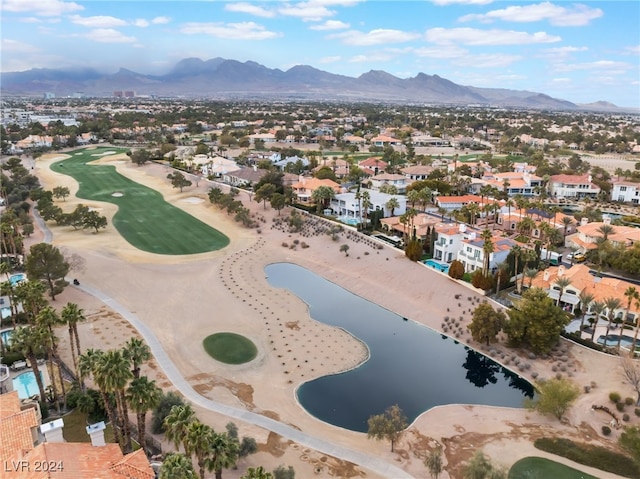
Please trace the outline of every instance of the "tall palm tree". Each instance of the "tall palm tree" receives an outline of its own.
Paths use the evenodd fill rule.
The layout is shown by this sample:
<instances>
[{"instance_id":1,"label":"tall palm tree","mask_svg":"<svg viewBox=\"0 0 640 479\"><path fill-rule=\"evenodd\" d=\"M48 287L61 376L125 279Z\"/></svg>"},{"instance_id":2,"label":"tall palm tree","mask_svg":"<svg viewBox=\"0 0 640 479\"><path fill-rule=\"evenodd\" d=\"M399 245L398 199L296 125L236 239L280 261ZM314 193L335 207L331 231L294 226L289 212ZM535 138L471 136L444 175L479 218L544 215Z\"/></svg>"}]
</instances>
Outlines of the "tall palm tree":
<instances>
[{"instance_id":1,"label":"tall palm tree","mask_svg":"<svg viewBox=\"0 0 640 479\"><path fill-rule=\"evenodd\" d=\"M126 392L126 399L131 409L136 413L138 433L138 439L141 447L146 450L146 415L148 411L156 408L161 400L162 394L162 390L156 386L155 381L149 379L145 376L133 378Z\"/></svg>"},{"instance_id":2,"label":"tall palm tree","mask_svg":"<svg viewBox=\"0 0 640 479\"><path fill-rule=\"evenodd\" d=\"M573 219L568 216L564 216L562 219L563 229L563 236L566 237L568 233L568 229L573 223Z\"/></svg>"},{"instance_id":3,"label":"tall palm tree","mask_svg":"<svg viewBox=\"0 0 640 479\"><path fill-rule=\"evenodd\" d=\"M595 333L597 324L600 319L600 317L605 310L606 307L604 303L599 301L594 301L591 306L591 309L595 316L595 320L592 326L591 341L594 342Z\"/></svg>"},{"instance_id":4,"label":"tall palm tree","mask_svg":"<svg viewBox=\"0 0 640 479\"><path fill-rule=\"evenodd\" d=\"M16 302L22 304L23 310L27 316L27 319L30 324L35 324L35 319L41 309L47 305L47 301L45 298L46 286L42 283L38 281L24 281L15 286L15 294Z\"/></svg>"},{"instance_id":5,"label":"tall palm tree","mask_svg":"<svg viewBox=\"0 0 640 479\"><path fill-rule=\"evenodd\" d=\"M636 288L632 286L630 286L625 290L624 295L627 299L627 305L625 313L623 319L623 324L625 323L633 300L636 299L640 299L640 294ZM619 352L622 335L621 333L618 340L618 350Z\"/></svg>"},{"instance_id":6,"label":"tall palm tree","mask_svg":"<svg viewBox=\"0 0 640 479\"><path fill-rule=\"evenodd\" d=\"M190 405L187 404L183 405L176 405L172 407L169 414L165 418L163 423L165 435L168 440L173 442L177 450L179 450L179 446L183 441L185 437L188 425L192 422L196 420L195 413L193 409Z\"/></svg>"},{"instance_id":7,"label":"tall palm tree","mask_svg":"<svg viewBox=\"0 0 640 479\"><path fill-rule=\"evenodd\" d=\"M569 286L571 284L571 280L567 277L565 276L561 276L563 277L558 277L554 283L556 286L560 288L559 294L557 302L557 306L562 307L561 304L561 300L564 293L565 288Z\"/></svg>"},{"instance_id":8,"label":"tall palm tree","mask_svg":"<svg viewBox=\"0 0 640 479\"><path fill-rule=\"evenodd\" d=\"M583 289L579 295L580 305L582 316L580 326L580 334L582 334L584 323L590 304L594 301L595 297L594 295Z\"/></svg>"},{"instance_id":9,"label":"tall palm tree","mask_svg":"<svg viewBox=\"0 0 640 479\"><path fill-rule=\"evenodd\" d=\"M525 248L522 254L522 259L524 263L524 270L529 269L529 265L536 260L537 256L536 251L531 249ZM524 281L526 274L522 276L521 285L521 291L524 285Z\"/></svg>"},{"instance_id":10,"label":"tall palm tree","mask_svg":"<svg viewBox=\"0 0 640 479\"><path fill-rule=\"evenodd\" d=\"M512 207L515 206L515 202L511 199L510 198L505 202L505 206L507 206L508 210L508 219L510 225L512 221L510 216ZM503 229L504 227L504 222L503 224Z\"/></svg>"},{"instance_id":11,"label":"tall palm tree","mask_svg":"<svg viewBox=\"0 0 640 479\"><path fill-rule=\"evenodd\" d=\"M58 384L53 373L54 365L58 370L58 375L62 389L61 393L62 397L66 397L66 393L62 374L61 361L58 354L57 338L53 328L63 323L56 310L50 306L45 306L36 317L36 323L44 329L43 338L45 347L46 347L51 367L51 386L57 411L60 413L60 395L58 389Z\"/></svg>"},{"instance_id":12,"label":"tall palm tree","mask_svg":"<svg viewBox=\"0 0 640 479\"><path fill-rule=\"evenodd\" d=\"M393 197L392 197L385 203L385 207L390 210L390 215L393 216L394 210L399 207L399 203L397 198Z\"/></svg>"},{"instance_id":13,"label":"tall palm tree","mask_svg":"<svg viewBox=\"0 0 640 479\"><path fill-rule=\"evenodd\" d=\"M82 308L79 308L77 304L73 303L67 303L63 308L61 312L61 319L68 327L68 331L73 363L77 378L81 377L78 370L77 356L81 354L80 343L77 326L78 323L85 320L84 312Z\"/></svg>"},{"instance_id":14,"label":"tall palm tree","mask_svg":"<svg viewBox=\"0 0 640 479\"><path fill-rule=\"evenodd\" d=\"M613 297L609 297L604 299L604 303L607 310L607 314L608 322L606 332L606 341L608 338L609 334L615 315L615 310L622 308L622 302L617 298Z\"/></svg>"},{"instance_id":15,"label":"tall palm tree","mask_svg":"<svg viewBox=\"0 0 640 479\"><path fill-rule=\"evenodd\" d=\"M492 234L489 229L485 229L481 234L481 238L483 239L483 268L482 273L485 278L488 274L490 262L490 256L494 251L494 245L492 241Z\"/></svg>"},{"instance_id":16,"label":"tall palm tree","mask_svg":"<svg viewBox=\"0 0 640 479\"><path fill-rule=\"evenodd\" d=\"M211 456L211 461L210 465L215 474L215 479L222 479L222 469L234 467L237 461L239 448L237 441L233 439L226 433L218 433L214 435L212 443L210 444Z\"/></svg>"},{"instance_id":17,"label":"tall palm tree","mask_svg":"<svg viewBox=\"0 0 640 479\"><path fill-rule=\"evenodd\" d=\"M640 314L640 294L635 297L635 305L636 309L639 313L636 314L635 320L635 329L634 338L631 349L630 354L631 358L635 357L635 352L638 336L640 329L640 320L639 322Z\"/></svg>"},{"instance_id":18,"label":"tall palm tree","mask_svg":"<svg viewBox=\"0 0 640 479\"><path fill-rule=\"evenodd\" d=\"M362 208L364 215L364 221L366 225L369 210L370 209L372 205L370 197L370 193L367 191L363 191L361 194L362 204Z\"/></svg>"},{"instance_id":19,"label":"tall palm tree","mask_svg":"<svg viewBox=\"0 0 640 479\"><path fill-rule=\"evenodd\" d=\"M196 474L190 457L188 457L185 454L169 452L163 460L159 473L159 479L190 479L195 478Z\"/></svg>"},{"instance_id":20,"label":"tall palm tree","mask_svg":"<svg viewBox=\"0 0 640 479\"><path fill-rule=\"evenodd\" d=\"M213 465L211 460L213 455L212 444L216 435L215 431L209 426L195 419L187 425L183 441L187 456L195 455L201 479L204 479L205 469L213 470Z\"/></svg>"},{"instance_id":21,"label":"tall palm tree","mask_svg":"<svg viewBox=\"0 0 640 479\"><path fill-rule=\"evenodd\" d=\"M525 276L528 280L529 278L528 288L531 289L533 280L537 275L539 271L537 269L533 268L528 268L524 270L523 275L523 281L522 281L524 284L524 280Z\"/></svg>"},{"instance_id":22,"label":"tall palm tree","mask_svg":"<svg viewBox=\"0 0 640 479\"><path fill-rule=\"evenodd\" d=\"M13 331L10 349L20 353L27 359L34 374L39 390L40 400L44 402L46 398L44 385L38 365L37 360L37 356L42 354L45 350L44 340L44 336L46 332L42 327L32 326L24 326Z\"/></svg>"},{"instance_id":23,"label":"tall palm tree","mask_svg":"<svg viewBox=\"0 0 640 479\"><path fill-rule=\"evenodd\" d=\"M246 473L240 479L273 479L274 476L270 473L264 470L263 466L260 466L256 468L248 468Z\"/></svg>"},{"instance_id":24,"label":"tall palm tree","mask_svg":"<svg viewBox=\"0 0 640 479\"><path fill-rule=\"evenodd\" d=\"M522 249L519 245L515 245L511 250L514 260L514 275L516 279L516 288L518 293L520 293L521 292L517 286L518 284L518 268L519 264L518 264L520 257L522 254Z\"/></svg>"},{"instance_id":25,"label":"tall palm tree","mask_svg":"<svg viewBox=\"0 0 640 479\"><path fill-rule=\"evenodd\" d=\"M132 369L131 371L134 378L140 378L140 365L145 362L151 359L152 355L149 347L143 340L133 337L123 345L123 354L125 358L131 362Z\"/></svg>"},{"instance_id":26,"label":"tall palm tree","mask_svg":"<svg viewBox=\"0 0 640 479\"><path fill-rule=\"evenodd\" d=\"M598 228L598 232L602 234L603 241L607 241L609 236L615 232L614 228L610 225L604 224Z\"/></svg>"}]
</instances>

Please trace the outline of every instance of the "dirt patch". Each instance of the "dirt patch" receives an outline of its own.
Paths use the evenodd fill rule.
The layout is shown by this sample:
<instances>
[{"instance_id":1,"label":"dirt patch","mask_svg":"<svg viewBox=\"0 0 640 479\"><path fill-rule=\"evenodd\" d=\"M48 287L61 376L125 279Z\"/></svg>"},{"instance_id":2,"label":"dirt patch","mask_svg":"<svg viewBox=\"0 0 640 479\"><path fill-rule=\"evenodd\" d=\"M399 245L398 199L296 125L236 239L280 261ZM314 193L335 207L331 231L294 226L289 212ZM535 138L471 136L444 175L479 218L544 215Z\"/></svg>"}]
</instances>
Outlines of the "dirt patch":
<instances>
[{"instance_id":1,"label":"dirt patch","mask_svg":"<svg viewBox=\"0 0 640 479\"><path fill-rule=\"evenodd\" d=\"M286 327L292 330L300 331L299 321L292 321L294 322L289 322L285 323Z\"/></svg>"},{"instance_id":2,"label":"dirt patch","mask_svg":"<svg viewBox=\"0 0 640 479\"><path fill-rule=\"evenodd\" d=\"M278 434L270 432L268 436L266 444L258 444L258 452L265 452L275 457L279 457L283 456L287 448L291 443L291 441L283 442Z\"/></svg>"}]
</instances>

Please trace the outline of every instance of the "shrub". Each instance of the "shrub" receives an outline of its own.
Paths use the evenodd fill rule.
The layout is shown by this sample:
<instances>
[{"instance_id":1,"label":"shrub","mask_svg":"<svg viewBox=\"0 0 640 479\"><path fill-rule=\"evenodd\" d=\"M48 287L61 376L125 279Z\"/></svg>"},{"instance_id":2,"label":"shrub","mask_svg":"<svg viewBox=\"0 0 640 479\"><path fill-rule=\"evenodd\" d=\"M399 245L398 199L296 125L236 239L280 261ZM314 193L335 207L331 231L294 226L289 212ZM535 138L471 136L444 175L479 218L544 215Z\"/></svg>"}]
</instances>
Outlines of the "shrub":
<instances>
[{"instance_id":1,"label":"shrub","mask_svg":"<svg viewBox=\"0 0 640 479\"><path fill-rule=\"evenodd\" d=\"M611 392L609 395L609 399L614 403L618 403L621 399L621 395L619 393L615 392Z\"/></svg>"},{"instance_id":2,"label":"shrub","mask_svg":"<svg viewBox=\"0 0 640 479\"><path fill-rule=\"evenodd\" d=\"M454 279L462 279L465 273L464 266L462 262L458 260L455 260L451 262L448 273L449 276ZM455 298L458 299L460 298Z\"/></svg>"},{"instance_id":3,"label":"shrub","mask_svg":"<svg viewBox=\"0 0 640 479\"><path fill-rule=\"evenodd\" d=\"M623 412L625 408L625 404L623 402L620 402L616 403L616 408L619 412Z\"/></svg>"},{"instance_id":4,"label":"shrub","mask_svg":"<svg viewBox=\"0 0 640 479\"><path fill-rule=\"evenodd\" d=\"M636 407L634 410L635 415L638 417L640 417L640 408Z\"/></svg>"},{"instance_id":5,"label":"shrub","mask_svg":"<svg viewBox=\"0 0 640 479\"><path fill-rule=\"evenodd\" d=\"M481 270L478 270L473 273L471 282L474 287L487 291L486 290L493 288L494 284L493 277L489 275L484 277Z\"/></svg>"},{"instance_id":6,"label":"shrub","mask_svg":"<svg viewBox=\"0 0 640 479\"><path fill-rule=\"evenodd\" d=\"M174 392L170 391L169 393L163 395L158 406L153 411L152 423L151 427L154 434L158 434L163 432L163 424L164 420L174 405L183 405L185 404L181 396Z\"/></svg>"},{"instance_id":7,"label":"shrub","mask_svg":"<svg viewBox=\"0 0 640 479\"><path fill-rule=\"evenodd\" d=\"M411 239L413 240L408 241L405 247L405 255L412 261L418 261L422 257L423 245L421 241L416 239Z\"/></svg>"},{"instance_id":8,"label":"shrub","mask_svg":"<svg viewBox=\"0 0 640 479\"><path fill-rule=\"evenodd\" d=\"M568 439L560 438L541 438L534 441L534 446L539 449L547 452L559 455L584 465L592 467L626 477L635 478L640 477L640 467L634 463L632 459L624 455L609 450L602 447L574 442Z\"/></svg>"},{"instance_id":9,"label":"shrub","mask_svg":"<svg viewBox=\"0 0 640 479\"><path fill-rule=\"evenodd\" d=\"M628 422L630 419L630 418L629 414L625 413L624 415L623 413L622 419L624 422Z\"/></svg>"},{"instance_id":10,"label":"shrub","mask_svg":"<svg viewBox=\"0 0 640 479\"><path fill-rule=\"evenodd\" d=\"M603 435L608 436L611 434L611 428L609 426L603 425L602 427L602 431Z\"/></svg>"},{"instance_id":11,"label":"shrub","mask_svg":"<svg viewBox=\"0 0 640 479\"><path fill-rule=\"evenodd\" d=\"M625 405L629 406L634 404L635 402L635 400L631 397L626 397L624 401Z\"/></svg>"}]
</instances>

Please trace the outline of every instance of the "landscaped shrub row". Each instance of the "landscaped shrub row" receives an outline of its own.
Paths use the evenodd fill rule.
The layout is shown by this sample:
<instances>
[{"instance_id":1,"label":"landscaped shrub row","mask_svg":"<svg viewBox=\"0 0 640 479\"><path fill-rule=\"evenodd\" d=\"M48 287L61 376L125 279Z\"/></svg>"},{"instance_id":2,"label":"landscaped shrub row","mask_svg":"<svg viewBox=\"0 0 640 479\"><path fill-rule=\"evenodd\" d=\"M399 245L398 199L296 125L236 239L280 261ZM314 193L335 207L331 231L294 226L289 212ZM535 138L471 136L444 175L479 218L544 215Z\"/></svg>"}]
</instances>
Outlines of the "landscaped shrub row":
<instances>
[{"instance_id":1,"label":"landscaped shrub row","mask_svg":"<svg viewBox=\"0 0 640 479\"><path fill-rule=\"evenodd\" d=\"M598 351L603 351L603 346L594 343L589 340L579 337L579 335L575 333L568 333L563 331L560 336L562 336L584 346Z\"/></svg>"},{"instance_id":2,"label":"landscaped shrub row","mask_svg":"<svg viewBox=\"0 0 640 479\"><path fill-rule=\"evenodd\" d=\"M584 465L592 467L608 472L631 478L636 478L640 477L640 468L635 464L631 458L604 448L581 443L574 442L568 439L560 438L542 438L535 441L534 446L540 450L558 455L569 459Z\"/></svg>"}]
</instances>

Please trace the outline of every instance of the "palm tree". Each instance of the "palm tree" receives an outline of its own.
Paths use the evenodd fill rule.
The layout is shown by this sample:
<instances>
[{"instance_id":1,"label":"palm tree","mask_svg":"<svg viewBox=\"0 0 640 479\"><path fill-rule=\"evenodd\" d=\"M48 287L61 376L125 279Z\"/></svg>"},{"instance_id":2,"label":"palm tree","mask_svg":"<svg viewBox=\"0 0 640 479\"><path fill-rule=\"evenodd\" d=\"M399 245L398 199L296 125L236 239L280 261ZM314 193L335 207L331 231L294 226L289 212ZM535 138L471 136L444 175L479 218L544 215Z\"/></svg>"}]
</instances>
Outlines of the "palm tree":
<instances>
[{"instance_id":1,"label":"palm tree","mask_svg":"<svg viewBox=\"0 0 640 479\"><path fill-rule=\"evenodd\" d=\"M603 240L603 241L607 241L610 234L616 233L615 232L614 228L610 225L606 224L604 224L598 228L598 232L602 234Z\"/></svg>"},{"instance_id":2,"label":"palm tree","mask_svg":"<svg viewBox=\"0 0 640 479\"><path fill-rule=\"evenodd\" d=\"M61 363L58 352L57 338L53 329L57 325L63 324L62 319L54 308L47 306L40 311L36 318L36 323L44 328L43 340L48 353L48 357L51 365L51 377L54 378L53 369L54 365L58 368L58 375L62 389L61 393L62 397L66 397L66 393L63 378ZM53 393L57 411L60 413L60 394L58 394L58 382L54 379L50 382Z\"/></svg>"},{"instance_id":3,"label":"palm tree","mask_svg":"<svg viewBox=\"0 0 640 479\"><path fill-rule=\"evenodd\" d=\"M44 342L44 335L45 331L41 327L31 326L24 326L13 331L11 339L11 344L10 349L17 352L21 353L28 361L35 377L38 387L41 401L46 401L45 389L37 361L37 356L43 353L45 349Z\"/></svg>"},{"instance_id":4,"label":"palm tree","mask_svg":"<svg viewBox=\"0 0 640 479\"><path fill-rule=\"evenodd\" d=\"M149 410L155 409L158 405L162 396L162 390L156 386L155 381L151 381L145 376L133 378L126 392L126 399L131 409L136 413L138 433L138 440L142 448L146 450L146 443L145 439L146 431L146 415Z\"/></svg>"},{"instance_id":5,"label":"palm tree","mask_svg":"<svg viewBox=\"0 0 640 479\"><path fill-rule=\"evenodd\" d=\"M192 460L184 454L169 452L162 462L162 465L159 472L159 479L190 479L194 478L196 474L193 468Z\"/></svg>"},{"instance_id":6,"label":"palm tree","mask_svg":"<svg viewBox=\"0 0 640 479\"><path fill-rule=\"evenodd\" d=\"M516 279L516 288L518 293L520 293L520 291L518 287L517 288L518 282L518 263L519 259L522 254L522 249L519 245L515 245L511 250L514 260L514 275Z\"/></svg>"},{"instance_id":7,"label":"palm tree","mask_svg":"<svg viewBox=\"0 0 640 479\"><path fill-rule=\"evenodd\" d=\"M604 303L599 301L594 301L591 305L591 309L595 316L595 320L592 325L591 342L594 342L594 338L597 325L601 315L604 311L606 307Z\"/></svg>"},{"instance_id":8,"label":"palm tree","mask_svg":"<svg viewBox=\"0 0 640 479\"><path fill-rule=\"evenodd\" d=\"M442 207L438 207L438 214L442 215L441 216L441 221L444 221L444 216L446 215L447 211L446 209Z\"/></svg>"},{"instance_id":9,"label":"palm tree","mask_svg":"<svg viewBox=\"0 0 640 479\"><path fill-rule=\"evenodd\" d=\"M117 425L121 429L122 441L121 446L125 454L131 451L131 441L128 418L128 409L125 397L126 386L133 375L129 369L130 364L121 350L117 350L113 349L106 352L98 357L96 363L94 371L94 379L101 389L108 393L113 393L115 398L117 411L117 422L114 426L114 431Z\"/></svg>"},{"instance_id":10,"label":"palm tree","mask_svg":"<svg viewBox=\"0 0 640 479\"><path fill-rule=\"evenodd\" d=\"M482 273L485 278L488 274L490 262L490 256L494 251L494 245L492 241L492 234L489 229L485 229L481 234L481 238L484 240L483 247L483 268Z\"/></svg>"},{"instance_id":11,"label":"palm tree","mask_svg":"<svg viewBox=\"0 0 640 479\"><path fill-rule=\"evenodd\" d=\"M560 288L559 294L557 302L557 306L562 307L561 302L562 297L564 292L564 289L570 285L572 281L567 277L563 276L557 278L554 284L558 287Z\"/></svg>"},{"instance_id":12,"label":"palm tree","mask_svg":"<svg viewBox=\"0 0 640 479\"><path fill-rule=\"evenodd\" d=\"M67 303L61 311L61 318L63 323L67 324L73 363L77 378L80 377L77 361L77 356L81 354L80 344L77 326L78 323L85 320L84 311L74 303Z\"/></svg>"},{"instance_id":13,"label":"palm tree","mask_svg":"<svg viewBox=\"0 0 640 479\"><path fill-rule=\"evenodd\" d=\"M632 286L630 286L625 290L624 295L627 299L627 305L624 317L623 318L623 323L626 322L632 302L635 298L636 300L640 299L640 294L636 288ZM618 350L619 352L622 334L620 334L618 342Z\"/></svg>"},{"instance_id":14,"label":"palm tree","mask_svg":"<svg viewBox=\"0 0 640 479\"><path fill-rule=\"evenodd\" d=\"M326 186L320 186L313 191L311 198L317 206L317 212L320 213L327 205L330 200L335 197L335 192L332 187Z\"/></svg>"},{"instance_id":15,"label":"palm tree","mask_svg":"<svg viewBox=\"0 0 640 479\"><path fill-rule=\"evenodd\" d=\"M531 289L533 279L537 276L538 272L538 270L534 268L526 268L523 273L523 278L522 283L524 283L524 279L525 277L530 280L529 281L528 288Z\"/></svg>"},{"instance_id":16,"label":"palm tree","mask_svg":"<svg viewBox=\"0 0 640 479\"><path fill-rule=\"evenodd\" d=\"M393 197L392 197L386 202L385 207L390 210L390 215L393 216L394 212L395 209L399 207L399 203L397 198Z\"/></svg>"},{"instance_id":17,"label":"palm tree","mask_svg":"<svg viewBox=\"0 0 640 479\"><path fill-rule=\"evenodd\" d=\"M214 434L214 441L210 444L211 452L211 468L215 473L215 479L222 479L222 469L235 466L238 456L239 447L237 441L232 439L227 433Z\"/></svg>"},{"instance_id":18,"label":"palm tree","mask_svg":"<svg viewBox=\"0 0 640 479\"><path fill-rule=\"evenodd\" d=\"M211 460L213 455L212 446L216 433L211 427L196 420L190 422L187 426L183 440L186 453L189 456L195 455L201 479L204 479L205 469L213 470L213 465Z\"/></svg>"},{"instance_id":19,"label":"palm tree","mask_svg":"<svg viewBox=\"0 0 640 479\"><path fill-rule=\"evenodd\" d=\"M536 260L537 256L536 251L535 251L531 249L524 249L523 251L522 258L524 263L524 267L525 271L529 268L529 264L534 261ZM524 283L524 279L526 275L523 275L521 282L521 290L523 289Z\"/></svg>"},{"instance_id":20,"label":"palm tree","mask_svg":"<svg viewBox=\"0 0 640 479\"><path fill-rule=\"evenodd\" d=\"M248 468L247 472L239 479L273 479L274 476L270 473L264 470L263 466L260 466L256 468Z\"/></svg>"},{"instance_id":21,"label":"palm tree","mask_svg":"<svg viewBox=\"0 0 640 479\"><path fill-rule=\"evenodd\" d=\"M46 291L46 286L42 283L38 281L24 281L15 286L15 296L16 302L22 304L23 310L27 316L28 321L31 325L35 323L35 319L41 309L48 305L44 295Z\"/></svg>"},{"instance_id":22,"label":"palm tree","mask_svg":"<svg viewBox=\"0 0 640 479\"><path fill-rule=\"evenodd\" d=\"M595 299L594 295L583 289L579 294L580 306L582 313L582 317L580 325L580 336L582 333L583 327L587 312L588 312L589 306Z\"/></svg>"},{"instance_id":23,"label":"palm tree","mask_svg":"<svg viewBox=\"0 0 640 479\"><path fill-rule=\"evenodd\" d=\"M169 414L165 418L163 424L166 438L170 441L172 441L177 450L179 450L179 446L185 437L188 425L192 422L196 420L194 410L190 405L186 404L187 405L177 405L172 407Z\"/></svg>"},{"instance_id":24,"label":"palm tree","mask_svg":"<svg viewBox=\"0 0 640 479\"><path fill-rule=\"evenodd\" d=\"M608 340L609 333L613 322L616 310L622 308L622 302L617 298L613 297L609 297L604 299L604 303L607 310L607 314L608 322L605 337L605 341Z\"/></svg>"},{"instance_id":25,"label":"palm tree","mask_svg":"<svg viewBox=\"0 0 640 479\"><path fill-rule=\"evenodd\" d=\"M638 333L640 330L640 322L638 319L640 318L640 314L636 314L635 320L635 329L634 338L631 349L630 355L632 358L635 357L635 351L638 337ZM637 311L640 311L640 294L635 297L635 306Z\"/></svg>"},{"instance_id":26,"label":"palm tree","mask_svg":"<svg viewBox=\"0 0 640 479\"><path fill-rule=\"evenodd\" d=\"M467 209L469 213L470 217L469 218L469 224L473 226L476 222L476 219L478 214L480 210L479 206L475 203L471 203L467 205Z\"/></svg>"},{"instance_id":27,"label":"palm tree","mask_svg":"<svg viewBox=\"0 0 640 479\"><path fill-rule=\"evenodd\" d=\"M409 191L408 191L406 195L408 203L410 203L412 208L415 208L416 202L417 204L420 200L420 194L419 190L413 189Z\"/></svg>"},{"instance_id":28,"label":"palm tree","mask_svg":"<svg viewBox=\"0 0 640 479\"><path fill-rule=\"evenodd\" d=\"M370 199L370 195L368 191L365 191L361 193L362 204L362 208L364 215L364 221L366 225L369 209L371 208L372 204Z\"/></svg>"},{"instance_id":29,"label":"palm tree","mask_svg":"<svg viewBox=\"0 0 640 479\"><path fill-rule=\"evenodd\" d=\"M568 233L568 228L573 224L573 220L569 216L565 216L562 218L563 230L563 236L566 237Z\"/></svg>"},{"instance_id":30,"label":"palm tree","mask_svg":"<svg viewBox=\"0 0 640 479\"><path fill-rule=\"evenodd\" d=\"M134 378L140 378L140 365L145 362L151 359L152 356L148 345L143 340L133 337L123 345L123 354L125 358L131 362L132 369L131 371Z\"/></svg>"}]
</instances>

